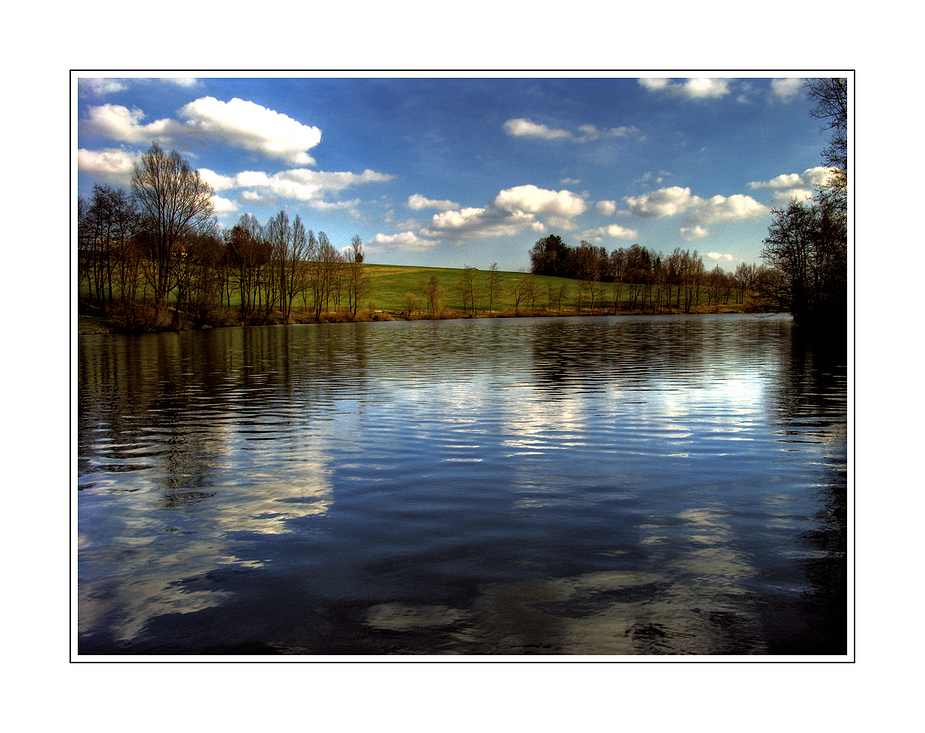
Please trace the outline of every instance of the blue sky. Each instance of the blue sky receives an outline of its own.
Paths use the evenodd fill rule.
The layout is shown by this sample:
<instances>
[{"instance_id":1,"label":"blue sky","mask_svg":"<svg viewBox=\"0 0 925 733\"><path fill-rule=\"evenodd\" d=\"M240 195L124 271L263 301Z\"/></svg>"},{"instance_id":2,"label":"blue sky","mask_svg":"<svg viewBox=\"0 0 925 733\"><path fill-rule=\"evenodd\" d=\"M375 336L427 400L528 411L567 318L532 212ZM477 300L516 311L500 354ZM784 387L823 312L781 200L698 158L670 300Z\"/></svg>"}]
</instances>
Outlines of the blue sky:
<instances>
[{"instance_id":1,"label":"blue sky","mask_svg":"<svg viewBox=\"0 0 925 733\"><path fill-rule=\"evenodd\" d=\"M346 247L355 234L362 238L369 263L488 267L494 261L503 270L529 269L528 251L539 238L554 233L574 247L583 239L610 250L638 243L655 252L670 253L675 247L700 251L708 268L718 264L731 271L742 262L758 262L773 208L808 193L825 175L820 154L827 140L796 77L698 78L659 75L540 78L513 74L505 77L230 78L209 76L137 77L75 73L77 193L90 196L94 182L129 187L132 165L155 139L165 148L178 150L216 188L215 209L220 225L230 227L246 212L265 222L281 210L300 216L308 229L325 232L336 247Z\"/></svg>"}]
</instances>

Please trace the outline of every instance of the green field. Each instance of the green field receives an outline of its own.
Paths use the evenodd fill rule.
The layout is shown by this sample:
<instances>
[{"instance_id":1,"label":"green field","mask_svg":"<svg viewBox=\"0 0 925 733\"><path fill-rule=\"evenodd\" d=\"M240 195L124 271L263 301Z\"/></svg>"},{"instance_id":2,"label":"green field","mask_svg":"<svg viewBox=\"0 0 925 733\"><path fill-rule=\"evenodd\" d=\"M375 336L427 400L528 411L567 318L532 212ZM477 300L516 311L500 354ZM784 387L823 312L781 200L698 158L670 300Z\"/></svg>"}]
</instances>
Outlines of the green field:
<instances>
[{"instance_id":1,"label":"green field","mask_svg":"<svg viewBox=\"0 0 925 733\"><path fill-rule=\"evenodd\" d=\"M461 269L367 264L363 265L370 275L372 291L361 307L368 312L383 311L395 314L408 314L408 305L417 305L411 315L430 315L422 288L432 277L436 277L442 291L441 304L445 315L463 312L463 300L459 287L465 272ZM579 280L532 275L522 272L500 272L499 294L492 306L492 314L510 315L529 312L573 314L577 312L579 300ZM489 316L489 270L474 270L473 274L476 316ZM617 286L611 283L596 283L594 311L611 310ZM526 297L517 305L514 293L516 287L532 278L535 283L535 299ZM632 312L631 285L625 284L619 287L621 312ZM731 311L742 308L734 305L734 296L726 306L709 305L709 310ZM591 294L586 290L581 296L582 312L590 312ZM700 307L693 310L701 311L707 308L705 292Z\"/></svg>"},{"instance_id":2,"label":"green field","mask_svg":"<svg viewBox=\"0 0 925 733\"><path fill-rule=\"evenodd\" d=\"M489 310L489 287L491 272L487 270L471 270L474 310L471 301L465 306L460 286L468 274L465 269L367 264L361 265L370 277L370 292L360 300L356 320L380 320L535 315L561 315L621 313L653 313L651 297L660 297L658 312L682 312L683 306L676 305L676 288L672 288L670 305L666 304L667 291L653 287L645 308L638 298L639 287L631 284L594 283L592 309L592 285L573 279L534 275L522 272L498 272L495 298ZM137 316L132 324L114 312L107 312L94 307L88 296L86 281L80 286L82 332L103 332L111 330L157 330L178 325L169 314L156 321L140 322ZM738 312L752 308L736 302L734 293L725 305L707 296L707 288L702 288L700 303L692 305L690 313ZM213 308L206 325L234 325L240 321L237 312L240 303L237 293L232 293L231 304ZM322 313L322 321L353 320L344 294L339 311ZM440 293L438 307L432 311L424 289L434 277ZM301 310L301 298L296 298L290 322L310 322L313 314ZM263 320L248 319L247 323L281 323L283 314L275 310ZM183 311L178 319L182 327L189 327L190 315ZM619 300L614 311L614 298L618 292Z\"/></svg>"}]
</instances>

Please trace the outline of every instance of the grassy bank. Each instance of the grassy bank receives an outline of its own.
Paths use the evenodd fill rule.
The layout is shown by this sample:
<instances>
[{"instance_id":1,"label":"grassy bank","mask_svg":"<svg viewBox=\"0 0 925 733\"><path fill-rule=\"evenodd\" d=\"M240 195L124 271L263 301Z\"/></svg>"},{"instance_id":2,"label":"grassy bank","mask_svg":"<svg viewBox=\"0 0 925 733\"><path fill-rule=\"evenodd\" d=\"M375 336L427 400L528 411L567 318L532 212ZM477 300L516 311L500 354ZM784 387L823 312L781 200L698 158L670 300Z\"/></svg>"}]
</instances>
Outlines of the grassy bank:
<instances>
[{"instance_id":1,"label":"grassy bank","mask_svg":"<svg viewBox=\"0 0 925 733\"><path fill-rule=\"evenodd\" d=\"M649 300L643 308L637 287L629 284L597 283L583 288L577 280L512 272L495 272L494 296L489 304L492 272L484 270L366 264L362 267L370 277L370 293L360 301L356 319L344 309L322 314L322 321L379 320L476 317L508 317L534 315L571 315L653 313L653 308ZM120 329L119 316L101 313L81 305L79 317L79 333L102 333ZM709 297L703 288L700 300L689 309L693 313L729 313L756 310L749 302L736 303L734 293L724 305L721 298ZM238 325L237 304L233 298L230 306L213 309L209 326ZM661 297L660 313L683 312L683 293L678 305L674 294L668 306L664 290ZM425 292L425 286L436 281L437 297L434 309ZM313 322L311 315L295 308L291 322ZM180 328L192 327L192 320L181 312L179 320ZM471 277L471 295L465 298L461 287ZM282 323L282 314L271 312L268 323ZM172 317L162 327L174 327ZM155 330L151 327L133 330Z\"/></svg>"}]
</instances>

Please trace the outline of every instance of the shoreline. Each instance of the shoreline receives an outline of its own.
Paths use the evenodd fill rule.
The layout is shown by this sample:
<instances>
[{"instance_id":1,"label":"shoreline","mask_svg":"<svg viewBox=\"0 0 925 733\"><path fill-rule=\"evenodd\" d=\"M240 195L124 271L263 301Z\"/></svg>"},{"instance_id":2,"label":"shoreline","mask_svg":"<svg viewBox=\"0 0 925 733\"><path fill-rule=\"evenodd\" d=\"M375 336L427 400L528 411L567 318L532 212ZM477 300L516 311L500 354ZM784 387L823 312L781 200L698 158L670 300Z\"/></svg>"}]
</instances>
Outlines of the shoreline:
<instances>
[{"instance_id":1,"label":"shoreline","mask_svg":"<svg viewBox=\"0 0 925 733\"><path fill-rule=\"evenodd\" d=\"M179 326L152 330L133 330L120 327L115 317L78 313L77 320L77 335L121 335L194 331L201 331L224 328L300 325L324 325L334 323L370 323L381 322L504 319L531 318L557 318L631 316L682 316L693 317L723 315L750 315L758 317L784 314L771 311L760 311L737 308L717 308L711 306L687 313L680 311L668 311L650 312L638 310L634 311L611 312L597 309L593 312L556 312L543 309L516 313L505 312L483 313L464 313L457 311L446 311L434 316L423 314L408 315L403 312L379 311L356 318L342 318L334 317L320 321L309 320L286 323L271 320L263 323L230 323L219 325L206 325L198 328L183 319Z\"/></svg>"}]
</instances>

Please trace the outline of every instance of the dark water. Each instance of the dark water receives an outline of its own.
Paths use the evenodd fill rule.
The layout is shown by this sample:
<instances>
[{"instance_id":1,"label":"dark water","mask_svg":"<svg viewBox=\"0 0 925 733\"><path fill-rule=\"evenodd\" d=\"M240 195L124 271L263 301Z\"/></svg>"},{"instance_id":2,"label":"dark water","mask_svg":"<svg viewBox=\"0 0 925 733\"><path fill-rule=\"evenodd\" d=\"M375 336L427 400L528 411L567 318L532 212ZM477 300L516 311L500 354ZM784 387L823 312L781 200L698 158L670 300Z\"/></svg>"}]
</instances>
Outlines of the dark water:
<instances>
[{"instance_id":1,"label":"dark water","mask_svg":"<svg viewBox=\"0 0 925 733\"><path fill-rule=\"evenodd\" d=\"M846 590L846 364L803 342L789 317L728 316L450 321L225 329L199 333L79 337L78 358L77 612L79 654L522 655L842 655L847 653Z\"/></svg>"}]
</instances>

